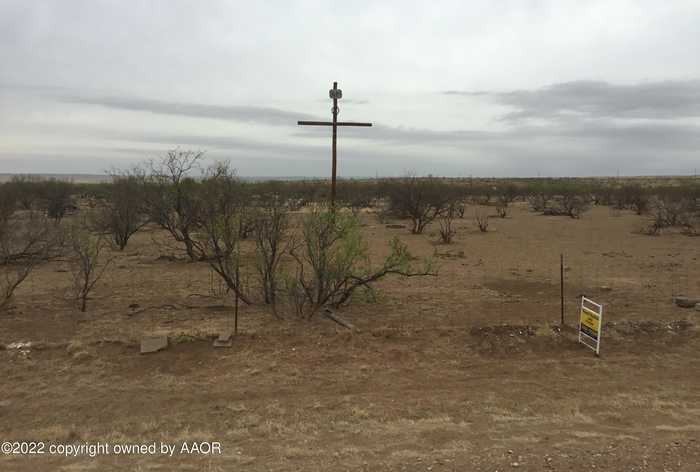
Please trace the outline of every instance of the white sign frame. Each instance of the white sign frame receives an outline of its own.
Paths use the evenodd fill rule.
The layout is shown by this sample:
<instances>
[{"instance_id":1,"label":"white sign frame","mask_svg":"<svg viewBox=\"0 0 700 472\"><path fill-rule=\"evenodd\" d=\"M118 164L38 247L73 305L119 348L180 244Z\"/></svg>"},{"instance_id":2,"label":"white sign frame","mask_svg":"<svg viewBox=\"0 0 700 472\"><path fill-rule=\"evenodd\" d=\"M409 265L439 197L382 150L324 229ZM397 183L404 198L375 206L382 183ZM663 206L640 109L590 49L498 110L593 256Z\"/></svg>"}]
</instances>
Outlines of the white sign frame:
<instances>
[{"instance_id":1,"label":"white sign frame","mask_svg":"<svg viewBox=\"0 0 700 472\"><path fill-rule=\"evenodd\" d=\"M603 316L603 306L582 295L581 300L580 309L578 314L579 324L578 335L579 333L579 343L580 343L591 349L599 356L600 350ZM594 338L590 333L585 331L582 327L581 319L584 312L588 315L597 319L597 331Z\"/></svg>"}]
</instances>

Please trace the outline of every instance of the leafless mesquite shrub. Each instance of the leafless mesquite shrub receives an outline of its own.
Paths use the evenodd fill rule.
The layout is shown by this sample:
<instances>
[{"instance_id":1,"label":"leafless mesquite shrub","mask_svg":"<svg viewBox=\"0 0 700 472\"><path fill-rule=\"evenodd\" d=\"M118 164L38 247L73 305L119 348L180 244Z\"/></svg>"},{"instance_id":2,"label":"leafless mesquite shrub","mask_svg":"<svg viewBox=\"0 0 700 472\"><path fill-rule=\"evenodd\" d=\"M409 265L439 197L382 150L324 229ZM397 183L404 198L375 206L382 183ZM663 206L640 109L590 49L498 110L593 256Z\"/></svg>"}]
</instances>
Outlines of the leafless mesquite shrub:
<instances>
[{"instance_id":1,"label":"leafless mesquite shrub","mask_svg":"<svg viewBox=\"0 0 700 472\"><path fill-rule=\"evenodd\" d=\"M592 202L592 198L591 194L586 187L570 180L562 180L564 181L536 182L530 185L528 189L528 201L532 210L540 212L546 215L555 216L568 216L577 220L585 212L589 210Z\"/></svg>"},{"instance_id":2,"label":"leafless mesquite shrub","mask_svg":"<svg viewBox=\"0 0 700 472\"><path fill-rule=\"evenodd\" d=\"M0 186L0 310L6 307L12 296L16 288L25 280L32 268L32 264L16 264L17 261L13 260L14 253L17 242L15 238L13 223L11 219L17 205L17 196L14 188L5 184Z\"/></svg>"},{"instance_id":3,"label":"leafless mesquite shrub","mask_svg":"<svg viewBox=\"0 0 700 472\"><path fill-rule=\"evenodd\" d=\"M365 181L349 179L340 181L337 188L337 193L336 200L339 205L350 209L354 215L359 215L362 209L373 207L382 190L380 184Z\"/></svg>"},{"instance_id":4,"label":"leafless mesquite shrub","mask_svg":"<svg viewBox=\"0 0 700 472\"><path fill-rule=\"evenodd\" d=\"M37 209L42 196L42 187L43 181L41 177L32 175L24 175L20 174L12 177L11 181L7 184L8 188L12 188L13 192L16 196L17 202L21 210L30 210Z\"/></svg>"},{"instance_id":5,"label":"leafless mesquite shrub","mask_svg":"<svg viewBox=\"0 0 700 472\"><path fill-rule=\"evenodd\" d=\"M240 182L235 173L228 163L219 163L210 167L203 182L200 197L201 208L197 230L192 232L194 247L201 251L199 258L208 262L212 270L223 280L230 292L234 294L242 301L247 304L251 303L249 296L245 293L243 280L241 276L241 267L240 220L242 211L238 197L240 193Z\"/></svg>"},{"instance_id":6,"label":"leafless mesquite shrub","mask_svg":"<svg viewBox=\"0 0 700 472\"><path fill-rule=\"evenodd\" d=\"M509 205L515 201L518 196L519 192L517 187L513 184L509 184L502 187L498 189L497 202L498 200L497 209L497 213L500 218L506 218L508 214Z\"/></svg>"},{"instance_id":7,"label":"leafless mesquite shrub","mask_svg":"<svg viewBox=\"0 0 700 472\"><path fill-rule=\"evenodd\" d=\"M496 195L498 188L492 185L485 184L483 185L473 185L471 183L468 192L469 198L472 204L487 206L490 205L493 196Z\"/></svg>"},{"instance_id":8,"label":"leafless mesquite shrub","mask_svg":"<svg viewBox=\"0 0 700 472\"><path fill-rule=\"evenodd\" d=\"M18 194L14 186L6 184L0 184L0 223L7 224L8 221L16 211L18 206Z\"/></svg>"},{"instance_id":9,"label":"leafless mesquite shrub","mask_svg":"<svg viewBox=\"0 0 700 472\"><path fill-rule=\"evenodd\" d=\"M49 220L43 212L35 210L16 212L15 207L16 202L5 192L6 188L0 185L0 310L6 309L15 291L27 278L36 267L49 260L60 255L63 243L59 228Z\"/></svg>"},{"instance_id":10,"label":"leafless mesquite shrub","mask_svg":"<svg viewBox=\"0 0 700 472\"><path fill-rule=\"evenodd\" d=\"M291 242L289 231L289 217L287 207L277 198L272 198L263 204L256 214L253 232L255 237L256 251L256 268L264 302L272 306L275 313L277 295L280 289L280 264L283 256L289 249Z\"/></svg>"},{"instance_id":11,"label":"leafless mesquite shrub","mask_svg":"<svg viewBox=\"0 0 700 472\"><path fill-rule=\"evenodd\" d=\"M646 213L649 209L650 199L648 195L644 193L640 193L633 196L631 202L630 200L630 205L637 215L642 215Z\"/></svg>"},{"instance_id":12,"label":"leafless mesquite shrub","mask_svg":"<svg viewBox=\"0 0 700 472\"><path fill-rule=\"evenodd\" d=\"M257 215L247 198L241 196L241 192L237 196L239 204L238 205L240 216L238 220L239 224L239 235L240 239L248 239L255 231Z\"/></svg>"},{"instance_id":13,"label":"leafless mesquite shrub","mask_svg":"<svg viewBox=\"0 0 700 472\"><path fill-rule=\"evenodd\" d=\"M650 221L648 225L642 232L648 235L657 235L664 229L670 227L666 213L665 208L662 202L653 199L648 213L650 218Z\"/></svg>"},{"instance_id":14,"label":"leafless mesquite shrub","mask_svg":"<svg viewBox=\"0 0 700 472\"><path fill-rule=\"evenodd\" d=\"M529 206L532 211L539 212L544 212L548 209L551 200L551 196L543 192L539 192L528 195L527 199Z\"/></svg>"},{"instance_id":15,"label":"leafless mesquite shrub","mask_svg":"<svg viewBox=\"0 0 700 472\"><path fill-rule=\"evenodd\" d=\"M204 153L187 150L170 150L159 162L150 162L150 171L146 193L150 219L170 233L176 242L183 244L186 252L191 260L202 260L203 249L194 235L199 225L200 207L200 200L197 195L198 191L198 184L190 175L193 170L198 168L204 157Z\"/></svg>"},{"instance_id":16,"label":"leafless mesquite shrub","mask_svg":"<svg viewBox=\"0 0 700 472\"><path fill-rule=\"evenodd\" d=\"M283 278L283 286L287 301L297 318L301 318L308 317L309 307L309 299L302 285L299 280L300 274L298 269L296 275L285 274Z\"/></svg>"},{"instance_id":17,"label":"leafless mesquite shrub","mask_svg":"<svg viewBox=\"0 0 700 472\"><path fill-rule=\"evenodd\" d=\"M557 198L557 202L561 210L561 213L566 215L572 218L577 219L585 212L589 210L591 206L589 195L579 193L574 190L564 189Z\"/></svg>"},{"instance_id":18,"label":"leafless mesquite shrub","mask_svg":"<svg viewBox=\"0 0 700 472\"><path fill-rule=\"evenodd\" d=\"M47 215L57 223L61 221L68 211L73 207L71 199L72 189L72 185L68 182L55 179L51 179L41 183L41 190L42 198Z\"/></svg>"},{"instance_id":19,"label":"leafless mesquite shrub","mask_svg":"<svg viewBox=\"0 0 700 472\"><path fill-rule=\"evenodd\" d=\"M453 201L448 207L446 211L442 213L438 220L440 227L439 231L440 237L440 241L444 244L450 244L456 234L456 231L453 225L454 220L461 212L462 216L464 212L464 206Z\"/></svg>"},{"instance_id":20,"label":"leafless mesquite shrub","mask_svg":"<svg viewBox=\"0 0 700 472\"><path fill-rule=\"evenodd\" d=\"M420 234L424 231L425 227L447 210L449 204L455 197L446 184L439 179L431 176L425 177L419 177L413 174L408 174L402 178L390 182L387 187L391 211L398 216L408 218L412 221L411 233Z\"/></svg>"},{"instance_id":21,"label":"leafless mesquite shrub","mask_svg":"<svg viewBox=\"0 0 700 472\"><path fill-rule=\"evenodd\" d=\"M489 225L489 214L482 208L476 208L474 212L474 221L476 225L481 232L487 232Z\"/></svg>"},{"instance_id":22,"label":"leafless mesquite shrub","mask_svg":"<svg viewBox=\"0 0 700 472\"><path fill-rule=\"evenodd\" d=\"M697 215L697 201L693 198L677 195L659 195L651 198L649 205L648 214L651 220L645 232L650 235L658 235L663 229L675 227L682 227L686 234L694 235L695 219Z\"/></svg>"},{"instance_id":23,"label":"leafless mesquite shrub","mask_svg":"<svg viewBox=\"0 0 700 472\"><path fill-rule=\"evenodd\" d=\"M33 268L33 265L29 264L19 264L16 262L9 264L0 261L0 289L0 311L4 310L8 305L15 291L19 286L26 279Z\"/></svg>"},{"instance_id":24,"label":"leafless mesquite shrub","mask_svg":"<svg viewBox=\"0 0 700 472\"><path fill-rule=\"evenodd\" d=\"M545 212L549 207L554 195L550 184L542 181L536 181L529 184L527 190L527 200L531 210L537 212Z\"/></svg>"},{"instance_id":25,"label":"leafless mesquite shrub","mask_svg":"<svg viewBox=\"0 0 700 472\"><path fill-rule=\"evenodd\" d=\"M650 198L649 191L639 184L634 183L632 184L627 184L613 190L613 206L617 209L622 209L629 208L635 211L636 215L643 215L649 210Z\"/></svg>"},{"instance_id":26,"label":"leafless mesquite shrub","mask_svg":"<svg viewBox=\"0 0 700 472\"><path fill-rule=\"evenodd\" d=\"M52 224L43 212L35 210L13 214L8 217L0 217L0 243L3 249L3 261L10 263L31 260L41 263L57 258L62 254L64 243L64 235L60 227Z\"/></svg>"},{"instance_id":27,"label":"leafless mesquite shrub","mask_svg":"<svg viewBox=\"0 0 700 472\"><path fill-rule=\"evenodd\" d=\"M115 245L121 250L125 248L131 236L148 223L147 210L145 203L146 176L142 170L138 169L119 173L112 173L112 182L109 188L109 193L103 206L98 210L96 218L96 226L99 231L109 235Z\"/></svg>"},{"instance_id":28,"label":"leafless mesquite shrub","mask_svg":"<svg viewBox=\"0 0 700 472\"><path fill-rule=\"evenodd\" d=\"M68 241L70 250L69 266L72 277L72 284L73 296L76 301L81 312L85 312L87 307L87 301L91 292L115 259L106 253L109 246L108 241L101 235L94 235L87 229L87 225L83 222L74 224L69 229Z\"/></svg>"},{"instance_id":29,"label":"leafless mesquite shrub","mask_svg":"<svg viewBox=\"0 0 700 472\"><path fill-rule=\"evenodd\" d=\"M326 306L337 308L348 302L355 291L359 288L372 289L373 283L390 274L396 274L407 277L414 276L434 275L430 261L426 260L424 266L417 269L413 267L412 257L407 248L397 237L390 242L391 251L380 267L373 267L369 258L367 243L362 236L359 220L352 214L322 208L315 209L304 217L300 242L289 251L296 262L295 275L287 280L287 290L297 302L297 312L308 311L305 316L310 318L320 309Z\"/></svg>"}]
</instances>

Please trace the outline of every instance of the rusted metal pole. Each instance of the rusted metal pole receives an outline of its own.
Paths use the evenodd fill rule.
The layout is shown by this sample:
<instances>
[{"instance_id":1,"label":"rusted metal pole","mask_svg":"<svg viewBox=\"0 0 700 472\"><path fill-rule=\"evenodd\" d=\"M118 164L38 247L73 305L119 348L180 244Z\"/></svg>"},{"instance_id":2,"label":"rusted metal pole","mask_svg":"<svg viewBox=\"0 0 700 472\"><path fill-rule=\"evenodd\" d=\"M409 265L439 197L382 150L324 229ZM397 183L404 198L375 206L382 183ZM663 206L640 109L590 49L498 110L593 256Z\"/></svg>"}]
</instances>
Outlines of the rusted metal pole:
<instances>
[{"instance_id":1,"label":"rusted metal pole","mask_svg":"<svg viewBox=\"0 0 700 472\"><path fill-rule=\"evenodd\" d=\"M339 113L338 103L338 99L342 97L342 91L338 89L337 82L333 82L333 87L329 92L333 101L332 116L332 121L328 122L318 121L298 121L297 125L328 126L332 126L332 167L331 190L330 206L334 208L336 196L337 166L337 127L343 126L366 127L371 127L373 123L353 122L338 122L337 118Z\"/></svg>"},{"instance_id":2,"label":"rusted metal pole","mask_svg":"<svg viewBox=\"0 0 700 472\"><path fill-rule=\"evenodd\" d=\"M564 325L564 265L563 252L560 256L560 285L561 307L561 325Z\"/></svg>"},{"instance_id":3,"label":"rusted metal pole","mask_svg":"<svg viewBox=\"0 0 700 472\"><path fill-rule=\"evenodd\" d=\"M236 266L236 271L235 275L236 279L236 284L237 286L234 292L235 303L234 308L234 335L237 335L238 329L238 319L239 303L239 299L238 290L240 286L240 278L239 265Z\"/></svg>"},{"instance_id":4,"label":"rusted metal pole","mask_svg":"<svg viewBox=\"0 0 700 472\"><path fill-rule=\"evenodd\" d=\"M238 321L239 301L239 297L237 292L235 292L235 298L234 319L234 335L237 335L238 329Z\"/></svg>"},{"instance_id":5,"label":"rusted metal pole","mask_svg":"<svg viewBox=\"0 0 700 472\"><path fill-rule=\"evenodd\" d=\"M333 102L333 107L332 112L333 116L332 121L332 177L331 200L331 207L335 207L336 187L337 157L336 149L337 147L337 126L338 104L337 95L334 93ZM337 90L337 82L333 82L333 90Z\"/></svg>"}]
</instances>

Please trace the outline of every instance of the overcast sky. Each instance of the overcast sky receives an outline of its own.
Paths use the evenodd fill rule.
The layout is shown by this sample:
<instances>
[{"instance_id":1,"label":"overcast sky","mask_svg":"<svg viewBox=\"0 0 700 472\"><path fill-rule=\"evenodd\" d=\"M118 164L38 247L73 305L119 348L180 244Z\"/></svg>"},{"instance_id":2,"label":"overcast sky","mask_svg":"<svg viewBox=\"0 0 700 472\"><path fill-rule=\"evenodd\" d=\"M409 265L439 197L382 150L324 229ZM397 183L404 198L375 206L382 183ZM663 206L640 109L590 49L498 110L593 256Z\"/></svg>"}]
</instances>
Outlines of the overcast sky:
<instances>
[{"instance_id":1,"label":"overcast sky","mask_svg":"<svg viewBox=\"0 0 700 472\"><path fill-rule=\"evenodd\" d=\"M455 176L518 176L692 174L700 165L700 1L420 1L192 1L0 0L0 173L98 173L159 156L171 148L204 150L211 159L229 159L243 176L328 176L330 169L330 128L296 126L297 119L330 119L329 89L335 79L343 91L340 120L374 122L373 128L339 128L339 176L401 175L406 171Z\"/></svg>"}]
</instances>

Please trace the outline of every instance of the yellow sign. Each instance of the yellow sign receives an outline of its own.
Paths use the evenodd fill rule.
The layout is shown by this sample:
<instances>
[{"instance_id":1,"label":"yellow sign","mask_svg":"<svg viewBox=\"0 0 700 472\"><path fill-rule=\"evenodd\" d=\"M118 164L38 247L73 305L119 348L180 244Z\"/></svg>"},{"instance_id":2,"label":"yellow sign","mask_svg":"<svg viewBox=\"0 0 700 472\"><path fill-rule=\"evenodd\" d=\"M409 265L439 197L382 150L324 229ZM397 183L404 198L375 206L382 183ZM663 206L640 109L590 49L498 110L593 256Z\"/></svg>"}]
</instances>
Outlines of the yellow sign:
<instances>
[{"instance_id":1,"label":"yellow sign","mask_svg":"<svg viewBox=\"0 0 700 472\"><path fill-rule=\"evenodd\" d=\"M597 303L583 296L581 297L579 329L579 342L592 349L599 355L600 349L600 335L602 328L603 305Z\"/></svg>"},{"instance_id":2,"label":"yellow sign","mask_svg":"<svg viewBox=\"0 0 700 472\"><path fill-rule=\"evenodd\" d=\"M590 312L582 307L580 315L580 326L582 332L596 340L598 339L599 325L600 322L599 315Z\"/></svg>"}]
</instances>

